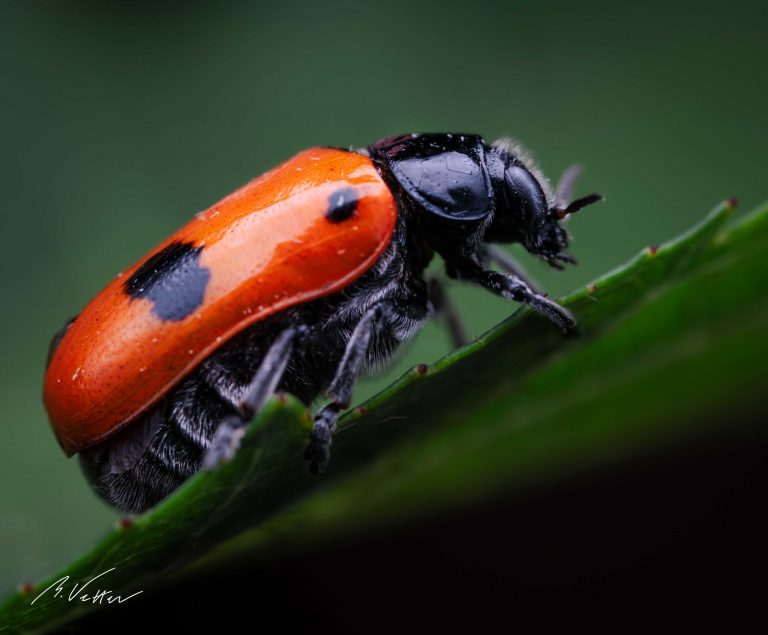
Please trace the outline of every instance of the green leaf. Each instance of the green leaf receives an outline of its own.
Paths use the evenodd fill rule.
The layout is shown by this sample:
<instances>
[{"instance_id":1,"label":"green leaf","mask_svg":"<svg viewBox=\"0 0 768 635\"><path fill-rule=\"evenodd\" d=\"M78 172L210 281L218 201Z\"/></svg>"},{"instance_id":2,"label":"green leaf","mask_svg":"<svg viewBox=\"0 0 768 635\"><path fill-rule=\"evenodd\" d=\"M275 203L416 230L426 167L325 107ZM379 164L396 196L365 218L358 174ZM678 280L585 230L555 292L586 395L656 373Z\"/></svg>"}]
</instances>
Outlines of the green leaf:
<instances>
[{"instance_id":1,"label":"green leaf","mask_svg":"<svg viewBox=\"0 0 768 635\"><path fill-rule=\"evenodd\" d=\"M199 473L162 504L125 527L115 527L88 554L30 589L12 593L0 608L0 630L51 629L94 607L48 592L31 605L36 596L60 578L83 582L112 567L104 585L125 596L193 563L195 568L245 553L265 553L348 531L368 523L393 521L503 489L507 490L600 462L670 438L697 434L716 412L748 408L760 398L762 378L768 367L768 285L768 206L764 206L728 230L723 228L732 208L724 203L688 233L655 249L647 249L632 260L564 300L580 321L580 337L562 339L548 322L524 308L468 346L445 357L424 372L416 368L340 421L330 471L321 478L310 476L302 456L312 417L291 397L273 399L257 417L234 460L214 473Z\"/></svg>"}]
</instances>

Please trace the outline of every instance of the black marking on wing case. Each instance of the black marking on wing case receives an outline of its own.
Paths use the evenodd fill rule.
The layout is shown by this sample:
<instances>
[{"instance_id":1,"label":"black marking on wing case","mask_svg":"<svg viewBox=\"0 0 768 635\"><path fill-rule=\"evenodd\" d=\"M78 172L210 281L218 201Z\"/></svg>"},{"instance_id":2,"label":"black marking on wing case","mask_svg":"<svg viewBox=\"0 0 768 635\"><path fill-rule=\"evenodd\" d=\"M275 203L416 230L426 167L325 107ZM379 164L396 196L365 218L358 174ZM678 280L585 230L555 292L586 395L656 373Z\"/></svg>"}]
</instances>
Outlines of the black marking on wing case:
<instances>
[{"instance_id":1,"label":"black marking on wing case","mask_svg":"<svg viewBox=\"0 0 768 635\"><path fill-rule=\"evenodd\" d=\"M341 188L329 196L329 206L326 212L326 218L333 223L343 222L353 216L357 207L358 201L358 195L354 188Z\"/></svg>"},{"instance_id":2,"label":"black marking on wing case","mask_svg":"<svg viewBox=\"0 0 768 635\"><path fill-rule=\"evenodd\" d=\"M210 279L210 270L199 265L199 260L203 247L196 247L191 243L174 242L150 258L125 282L124 289L129 296L135 299L149 299L153 304L153 313L165 321L180 321L187 317L202 304L205 290Z\"/></svg>"}]
</instances>

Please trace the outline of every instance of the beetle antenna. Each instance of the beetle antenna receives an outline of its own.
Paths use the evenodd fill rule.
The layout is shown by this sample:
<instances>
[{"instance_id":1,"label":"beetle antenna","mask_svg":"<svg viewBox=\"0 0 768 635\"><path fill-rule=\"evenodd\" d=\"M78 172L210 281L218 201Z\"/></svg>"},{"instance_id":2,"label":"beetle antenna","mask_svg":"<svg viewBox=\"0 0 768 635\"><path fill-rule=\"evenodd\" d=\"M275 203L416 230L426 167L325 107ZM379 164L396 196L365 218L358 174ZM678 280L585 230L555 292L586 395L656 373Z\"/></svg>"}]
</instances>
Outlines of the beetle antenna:
<instances>
[{"instance_id":1,"label":"beetle antenna","mask_svg":"<svg viewBox=\"0 0 768 635\"><path fill-rule=\"evenodd\" d=\"M556 207L563 208L567 207L568 202L571 198L575 184L581 175L583 169L580 164L571 164L563 173L558 181L556 188Z\"/></svg>"},{"instance_id":2,"label":"beetle antenna","mask_svg":"<svg viewBox=\"0 0 768 635\"><path fill-rule=\"evenodd\" d=\"M577 212L587 206L603 200L603 196L599 194L592 194L587 196L577 199L569 204L564 208L553 208L550 212L552 216L559 220L563 219L569 215Z\"/></svg>"}]
</instances>

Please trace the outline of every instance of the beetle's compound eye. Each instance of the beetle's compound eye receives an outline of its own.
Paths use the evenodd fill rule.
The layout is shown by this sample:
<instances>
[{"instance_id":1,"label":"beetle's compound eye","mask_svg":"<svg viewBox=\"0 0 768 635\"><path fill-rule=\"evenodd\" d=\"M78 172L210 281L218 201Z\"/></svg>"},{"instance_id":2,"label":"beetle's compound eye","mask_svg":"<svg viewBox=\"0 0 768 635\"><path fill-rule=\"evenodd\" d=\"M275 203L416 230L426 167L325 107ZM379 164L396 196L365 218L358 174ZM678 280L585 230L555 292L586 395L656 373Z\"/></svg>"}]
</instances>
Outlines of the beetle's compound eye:
<instances>
[{"instance_id":1,"label":"beetle's compound eye","mask_svg":"<svg viewBox=\"0 0 768 635\"><path fill-rule=\"evenodd\" d=\"M549 212L546 198L541 186L533 174L520 164L513 164L506 169L504 175L509 212L513 215L523 228L533 229L541 226L549 216Z\"/></svg>"}]
</instances>

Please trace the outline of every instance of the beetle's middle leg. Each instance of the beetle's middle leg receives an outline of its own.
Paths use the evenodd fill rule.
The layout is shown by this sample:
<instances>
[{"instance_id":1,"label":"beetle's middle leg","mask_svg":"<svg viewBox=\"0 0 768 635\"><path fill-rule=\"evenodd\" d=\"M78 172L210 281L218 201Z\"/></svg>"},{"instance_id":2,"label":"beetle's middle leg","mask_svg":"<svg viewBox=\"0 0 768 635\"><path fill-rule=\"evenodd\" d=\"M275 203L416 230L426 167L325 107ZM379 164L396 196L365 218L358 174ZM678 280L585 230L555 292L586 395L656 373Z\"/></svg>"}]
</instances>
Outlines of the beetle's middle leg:
<instances>
[{"instance_id":1,"label":"beetle's middle leg","mask_svg":"<svg viewBox=\"0 0 768 635\"><path fill-rule=\"evenodd\" d=\"M430 277L428 280L430 300L435 311L435 316L444 321L454 348L459 348L465 345L470 341L463 321L455 305L450 299L448 295L443 282L437 277Z\"/></svg>"},{"instance_id":2,"label":"beetle's middle leg","mask_svg":"<svg viewBox=\"0 0 768 635\"><path fill-rule=\"evenodd\" d=\"M340 412L349 407L355 382L364 368L371 341L379 325L390 321L393 310L389 302L383 301L376 304L365 313L354 329L348 341L341 361L326 394L332 400L316 414L309 441L304 457L310 461L310 468L313 473L320 474L324 472L329 461L332 438Z\"/></svg>"},{"instance_id":3,"label":"beetle's middle leg","mask_svg":"<svg viewBox=\"0 0 768 635\"><path fill-rule=\"evenodd\" d=\"M216 429L211 446L204 455L203 469L212 469L222 462L230 460L234 456L249 423L267 400L274 392L284 373L297 341L306 334L307 326L294 326L284 329L270 347L253 379L244 392L244 396L238 405L238 413L225 417Z\"/></svg>"}]
</instances>

